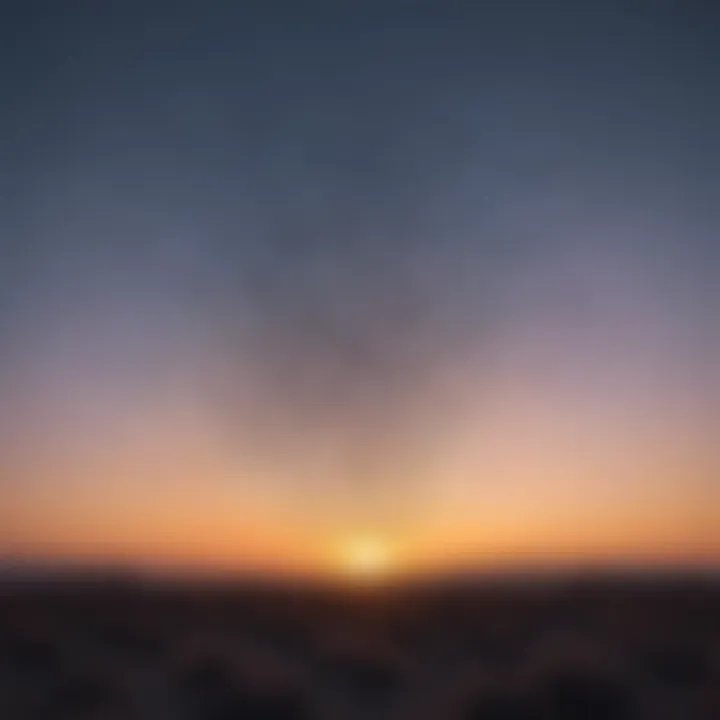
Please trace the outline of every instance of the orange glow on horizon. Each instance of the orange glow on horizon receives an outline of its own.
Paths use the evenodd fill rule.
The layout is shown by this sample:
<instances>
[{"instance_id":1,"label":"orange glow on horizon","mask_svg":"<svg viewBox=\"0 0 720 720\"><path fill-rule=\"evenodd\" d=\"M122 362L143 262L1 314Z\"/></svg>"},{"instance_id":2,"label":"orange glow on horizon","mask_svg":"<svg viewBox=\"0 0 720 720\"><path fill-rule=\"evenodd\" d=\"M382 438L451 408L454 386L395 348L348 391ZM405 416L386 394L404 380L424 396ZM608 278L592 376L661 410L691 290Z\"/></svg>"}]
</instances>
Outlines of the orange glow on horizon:
<instances>
[{"instance_id":1,"label":"orange glow on horizon","mask_svg":"<svg viewBox=\"0 0 720 720\"><path fill-rule=\"evenodd\" d=\"M368 578L463 566L490 567L519 564L560 565L568 563L656 563L717 564L720 560L720 534L710 485L663 479L657 461L636 469L638 477L652 478L639 490L626 491L618 481L612 489L598 481L599 474L588 462L590 482L552 474L553 467L563 465L562 455L526 459L507 450L494 468L498 480L473 483L473 468L441 467L431 484L417 471L417 488L405 512L381 525L372 521L373 506L365 508L372 532L359 532L347 500L335 493L328 477L327 493L288 495L267 475L249 471L229 477L217 458L199 458L183 476L180 465L157 459L163 474L159 479L150 472L152 465L141 456L126 464L105 462L71 467L34 457L36 476L51 478L55 484L35 482L31 474L8 490L0 507L0 557L74 559L91 562L214 572L268 572Z\"/></svg>"},{"instance_id":2,"label":"orange glow on horizon","mask_svg":"<svg viewBox=\"0 0 720 720\"><path fill-rule=\"evenodd\" d=\"M230 524L209 517L192 525L176 525L159 516L154 523L132 525L135 534L128 533L131 525L118 518L113 527L59 525L12 538L0 530L0 553L19 558L61 560L196 572L256 572L345 578L365 582L411 573L473 567L484 569L520 566L561 567L566 565L679 563L687 565L712 565L720 562L720 543L710 524L681 527L659 522L637 525L629 521L601 528L584 525L580 517L576 524L556 525L549 521L506 526L438 525L421 533L421 527L396 534L326 534L303 527L256 521L252 527L244 527L240 521Z\"/></svg>"}]
</instances>

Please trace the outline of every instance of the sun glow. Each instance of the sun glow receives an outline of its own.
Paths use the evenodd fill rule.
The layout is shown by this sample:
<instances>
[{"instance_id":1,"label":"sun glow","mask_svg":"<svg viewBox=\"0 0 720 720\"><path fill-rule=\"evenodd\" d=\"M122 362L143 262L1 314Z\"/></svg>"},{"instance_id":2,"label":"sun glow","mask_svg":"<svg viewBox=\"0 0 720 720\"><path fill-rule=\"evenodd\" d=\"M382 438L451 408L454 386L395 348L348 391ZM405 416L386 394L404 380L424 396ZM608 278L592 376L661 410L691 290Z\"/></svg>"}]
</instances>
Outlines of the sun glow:
<instances>
[{"instance_id":1,"label":"sun glow","mask_svg":"<svg viewBox=\"0 0 720 720\"><path fill-rule=\"evenodd\" d=\"M366 535L351 538L343 544L341 549L340 560L343 571L350 577L367 580L373 580L383 578L391 571L393 564L393 558L390 546L382 539L375 536Z\"/></svg>"}]
</instances>

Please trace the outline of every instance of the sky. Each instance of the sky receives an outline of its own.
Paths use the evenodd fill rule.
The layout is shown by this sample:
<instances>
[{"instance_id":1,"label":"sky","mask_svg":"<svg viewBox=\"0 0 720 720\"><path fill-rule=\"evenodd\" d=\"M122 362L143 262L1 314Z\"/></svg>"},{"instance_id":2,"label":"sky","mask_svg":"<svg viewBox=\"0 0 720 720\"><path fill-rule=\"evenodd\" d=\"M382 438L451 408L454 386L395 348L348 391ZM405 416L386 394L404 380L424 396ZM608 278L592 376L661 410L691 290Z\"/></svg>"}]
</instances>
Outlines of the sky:
<instances>
[{"instance_id":1,"label":"sky","mask_svg":"<svg viewBox=\"0 0 720 720\"><path fill-rule=\"evenodd\" d=\"M396 0L357 2L51 2L47 0L3 4L0 47L0 555L223 567L320 567L345 539L361 533L384 538L405 565L529 558L632 558L716 562L720 556L720 458L716 434L720 397L720 13L703 0L522 1Z\"/></svg>"}]
</instances>

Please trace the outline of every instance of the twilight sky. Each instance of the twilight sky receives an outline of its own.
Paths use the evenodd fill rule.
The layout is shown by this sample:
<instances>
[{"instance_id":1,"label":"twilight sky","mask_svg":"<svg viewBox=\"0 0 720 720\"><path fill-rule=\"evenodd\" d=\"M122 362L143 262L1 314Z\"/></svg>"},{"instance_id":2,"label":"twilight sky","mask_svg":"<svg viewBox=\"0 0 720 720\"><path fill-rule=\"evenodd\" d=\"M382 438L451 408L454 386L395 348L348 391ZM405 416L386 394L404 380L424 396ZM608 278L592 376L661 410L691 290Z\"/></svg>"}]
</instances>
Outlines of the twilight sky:
<instances>
[{"instance_id":1,"label":"twilight sky","mask_svg":"<svg viewBox=\"0 0 720 720\"><path fill-rule=\"evenodd\" d=\"M701 0L257 2L45 2L4 4L0 40L0 553L229 565L321 565L338 542L356 532L383 534L406 562L446 562L462 553L494 559L510 555L720 558L720 452L717 434L720 400L720 12Z\"/></svg>"}]
</instances>

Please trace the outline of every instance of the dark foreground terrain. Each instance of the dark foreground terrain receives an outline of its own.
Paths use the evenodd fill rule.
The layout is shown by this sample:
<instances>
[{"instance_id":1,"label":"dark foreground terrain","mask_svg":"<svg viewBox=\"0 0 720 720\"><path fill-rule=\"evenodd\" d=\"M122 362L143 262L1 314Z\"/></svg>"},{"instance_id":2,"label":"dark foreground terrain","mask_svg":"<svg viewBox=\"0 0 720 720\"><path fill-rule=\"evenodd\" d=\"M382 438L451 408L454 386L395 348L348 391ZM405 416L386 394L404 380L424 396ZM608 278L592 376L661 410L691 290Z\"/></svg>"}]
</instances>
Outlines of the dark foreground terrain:
<instances>
[{"instance_id":1,"label":"dark foreground terrain","mask_svg":"<svg viewBox=\"0 0 720 720\"><path fill-rule=\"evenodd\" d=\"M707 578L564 579L558 582L496 581L351 590L237 585L228 587L99 580L4 582L0 587L0 718L102 718L246 720L345 719L509 720L516 719L591 720L720 718L720 583Z\"/></svg>"}]
</instances>

